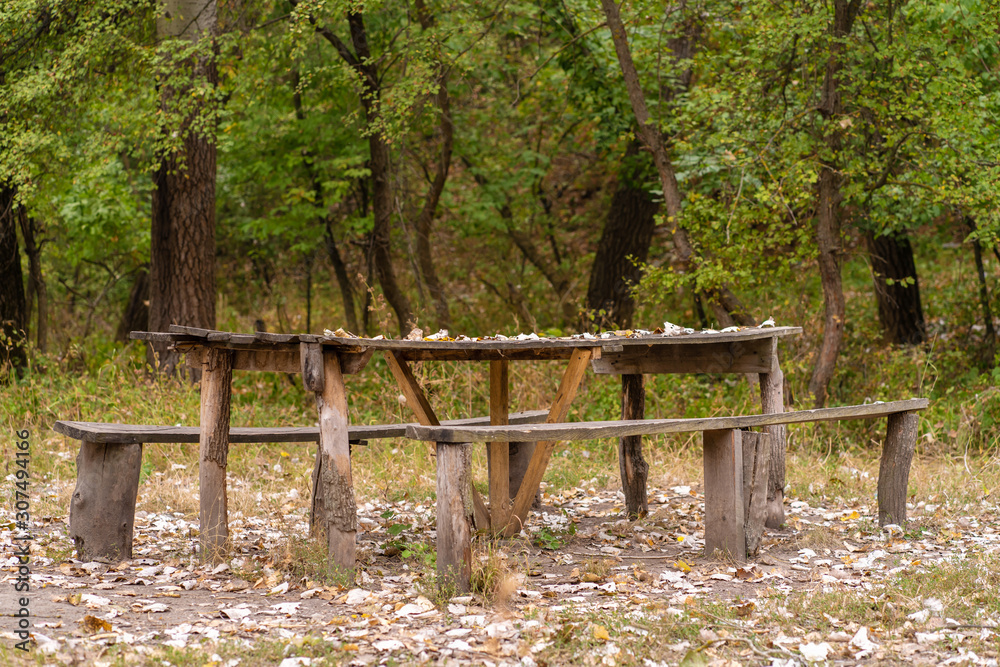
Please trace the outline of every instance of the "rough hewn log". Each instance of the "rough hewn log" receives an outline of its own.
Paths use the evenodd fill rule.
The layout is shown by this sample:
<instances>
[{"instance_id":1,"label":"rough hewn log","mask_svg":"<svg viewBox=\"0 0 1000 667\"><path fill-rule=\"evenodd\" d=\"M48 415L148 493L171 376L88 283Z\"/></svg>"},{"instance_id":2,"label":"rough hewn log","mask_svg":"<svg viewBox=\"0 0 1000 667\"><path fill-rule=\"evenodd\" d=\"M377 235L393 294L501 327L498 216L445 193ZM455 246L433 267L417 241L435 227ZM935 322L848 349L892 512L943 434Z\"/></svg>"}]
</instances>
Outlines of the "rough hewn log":
<instances>
[{"instance_id":1,"label":"rough hewn log","mask_svg":"<svg viewBox=\"0 0 1000 667\"><path fill-rule=\"evenodd\" d=\"M203 559L215 562L223 560L228 547L228 506L226 482L226 471L229 445L230 409L232 370L232 356L229 350L213 348L204 356L205 362L202 368L201 401L200 424L201 422L199 477L201 554Z\"/></svg>"},{"instance_id":2,"label":"rough hewn log","mask_svg":"<svg viewBox=\"0 0 1000 667\"><path fill-rule=\"evenodd\" d=\"M492 531L503 531L508 521L512 505L510 492L509 445L507 441L500 440L487 443L488 459L490 527ZM507 425L509 418L509 383L508 370L509 361L491 361L490 366L490 425Z\"/></svg>"},{"instance_id":3,"label":"rough hewn log","mask_svg":"<svg viewBox=\"0 0 1000 667\"><path fill-rule=\"evenodd\" d=\"M619 437L619 464L627 516L631 521L648 515L647 482L649 467L643 456L641 435ZM640 374L626 374L621 376L622 389L621 410L623 420L638 420L644 418L645 408L645 399L644 376Z\"/></svg>"},{"instance_id":4,"label":"rough hewn log","mask_svg":"<svg viewBox=\"0 0 1000 667\"><path fill-rule=\"evenodd\" d=\"M769 434L742 430L743 497L744 503L744 525L746 540L746 551L748 556L752 557L758 554L767 516L767 501L770 457L771 453Z\"/></svg>"},{"instance_id":5,"label":"rough hewn log","mask_svg":"<svg viewBox=\"0 0 1000 667\"><path fill-rule=\"evenodd\" d=\"M70 515L70 535L74 542L78 559L87 562L100 557L115 561L131 559L135 507L141 469L142 444L114 445L85 442L81 446L77 459L77 483L71 500Z\"/></svg>"},{"instance_id":6,"label":"rough hewn log","mask_svg":"<svg viewBox=\"0 0 1000 667\"><path fill-rule=\"evenodd\" d=\"M740 563L746 559L746 542L744 520L742 447L741 438L742 431L734 429L703 431L704 447L705 511L705 553L710 557L718 550Z\"/></svg>"},{"instance_id":7,"label":"rough hewn log","mask_svg":"<svg viewBox=\"0 0 1000 667\"><path fill-rule=\"evenodd\" d=\"M765 426L764 431L770 435L769 481L768 486L766 527L774 529L779 528L784 522L784 510L783 505L785 481L786 426L782 424ZM777 351L777 338L768 342L772 347L769 372L760 374L760 393L763 413L784 413L783 374L779 365Z\"/></svg>"},{"instance_id":8,"label":"rough hewn log","mask_svg":"<svg viewBox=\"0 0 1000 667\"><path fill-rule=\"evenodd\" d=\"M353 572L356 565L357 510L354 496L351 467L346 394L338 355L333 349L323 353L323 390L315 395L319 415L320 441L313 480L312 526L317 534L326 536L331 560L339 569Z\"/></svg>"},{"instance_id":9,"label":"rough hewn log","mask_svg":"<svg viewBox=\"0 0 1000 667\"><path fill-rule=\"evenodd\" d=\"M907 513L906 505L908 478L918 432L918 415L912 412L891 414L887 421L887 434L883 445L878 483L879 526L889 524L905 525Z\"/></svg>"},{"instance_id":10,"label":"rough hewn log","mask_svg":"<svg viewBox=\"0 0 1000 667\"><path fill-rule=\"evenodd\" d=\"M452 587L460 592L468 592L471 584L471 523L473 508L471 496L470 459L470 446L462 443L438 443L436 447L437 455L437 573L439 586L443 589Z\"/></svg>"}]
</instances>

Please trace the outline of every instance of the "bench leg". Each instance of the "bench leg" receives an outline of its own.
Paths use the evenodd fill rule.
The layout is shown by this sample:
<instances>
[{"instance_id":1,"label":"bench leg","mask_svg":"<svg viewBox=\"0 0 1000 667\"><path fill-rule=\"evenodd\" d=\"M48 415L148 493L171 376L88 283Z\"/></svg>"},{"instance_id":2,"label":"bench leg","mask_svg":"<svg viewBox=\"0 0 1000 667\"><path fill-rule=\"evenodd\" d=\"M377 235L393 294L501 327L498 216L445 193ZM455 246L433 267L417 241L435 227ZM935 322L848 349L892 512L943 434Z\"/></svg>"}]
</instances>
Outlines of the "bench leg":
<instances>
[{"instance_id":1,"label":"bench leg","mask_svg":"<svg viewBox=\"0 0 1000 667\"><path fill-rule=\"evenodd\" d=\"M880 527L889 524L905 525L906 520L906 503L908 478L917 436L919 417L913 412L890 414L887 421L887 432L882 452L878 482L878 506Z\"/></svg>"},{"instance_id":2,"label":"bench leg","mask_svg":"<svg viewBox=\"0 0 1000 667\"><path fill-rule=\"evenodd\" d=\"M94 443L83 441L77 459L77 483L71 500L70 517L70 535L74 541L78 559L84 561L104 558L114 561L131 559L135 508L141 468L142 444L123 445Z\"/></svg>"},{"instance_id":3,"label":"bench leg","mask_svg":"<svg viewBox=\"0 0 1000 667\"><path fill-rule=\"evenodd\" d=\"M631 521L648 515L647 482L649 467L643 456L641 436L629 436L619 438L619 463L627 516ZM621 410L623 420L638 420L644 418L645 402L644 375L640 374L622 374L621 379L622 387Z\"/></svg>"},{"instance_id":4,"label":"bench leg","mask_svg":"<svg viewBox=\"0 0 1000 667\"><path fill-rule=\"evenodd\" d=\"M739 562L746 561L746 541L744 516L742 442L741 431L732 429L703 431L704 445L705 511L705 548L707 556L712 556L717 549Z\"/></svg>"},{"instance_id":5,"label":"bench leg","mask_svg":"<svg viewBox=\"0 0 1000 667\"><path fill-rule=\"evenodd\" d=\"M468 592L471 585L471 520L472 514L470 445L461 443L440 443L436 444L437 474L436 478L437 494L437 572L439 588L445 589L453 587L457 592Z\"/></svg>"},{"instance_id":6,"label":"bench leg","mask_svg":"<svg viewBox=\"0 0 1000 667\"><path fill-rule=\"evenodd\" d=\"M741 431L742 445L743 493L745 511L744 515L746 542L746 551L748 556L756 556L759 550L767 513L767 500L771 449L770 448L770 435L766 433L747 431Z\"/></svg>"},{"instance_id":7,"label":"bench leg","mask_svg":"<svg viewBox=\"0 0 1000 667\"><path fill-rule=\"evenodd\" d=\"M228 506L226 472L228 459L232 368L232 351L211 347L205 355L202 373L200 421L201 425L199 473L201 554L203 559L215 562L223 560L228 547Z\"/></svg>"},{"instance_id":8,"label":"bench leg","mask_svg":"<svg viewBox=\"0 0 1000 667\"><path fill-rule=\"evenodd\" d=\"M784 521L784 507L786 435L787 429L785 425L773 425L764 427L764 431L770 435L771 448L766 527L774 529L780 528ZM777 350L777 339L773 339L771 353L771 372L759 374L762 413L784 413L783 374L779 365Z\"/></svg>"}]
</instances>

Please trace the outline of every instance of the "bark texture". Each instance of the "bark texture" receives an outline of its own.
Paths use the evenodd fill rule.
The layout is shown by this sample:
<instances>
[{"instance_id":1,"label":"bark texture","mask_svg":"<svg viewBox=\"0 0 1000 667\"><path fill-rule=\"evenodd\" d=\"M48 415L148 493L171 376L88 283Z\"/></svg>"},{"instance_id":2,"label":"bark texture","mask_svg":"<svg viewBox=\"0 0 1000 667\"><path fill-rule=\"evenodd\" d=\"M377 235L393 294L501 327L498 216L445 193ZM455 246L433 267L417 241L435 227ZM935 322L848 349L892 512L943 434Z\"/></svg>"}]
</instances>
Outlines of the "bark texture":
<instances>
[{"instance_id":1,"label":"bark texture","mask_svg":"<svg viewBox=\"0 0 1000 667\"><path fill-rule=\"evenodd\" d=\"M194 118L190 115L179 120L178 131L182 137L180 149L161 156L160 165L154 174L152 209L149 328L154 331L166 331L170 324L207 328L215 328L215 226L216 148L213 138L191 127ZM210 35L215 29L215 1L172 0L166 3L164 15L156 22L160 38L178 38L197 41ZM214 84L217 80L214 62L209 57L194 61L178 62L175 66L190 68L194 78L203 78ZM152 359L162 371L172 375L178 362L178 353L168 351L165 344L155 344L151 346L156 358ZM191 92L189 87L161 89L161 104L166 114L177 114L180 100Z\"/></svg>"},{"instance_id":2,"label":"bark texture","mask_svg":"<svg viewBox=\"0 0 1000 667\"><path fill-rule=\"evenodd\" d=\"M925 341L925 325L912 247L905 232L877 235L870 232L865 236L870 257L879 317L887 342L894 344L917 344Z\"/></svg>"},{"instance_id":3,"label":"bark texture","mask_svg":"<svg viewBox=\"0 0 1000 667\"><path fill-rule=\"evenodd\" d=\"M648 162L639 155L640 142L633 139L628 145L622 166L592 267L587 297L587 305L596 326L607 329L631 327L635 306L632 289L641 279L641 264L646 261L655 226L655 215L660 207L643 184L644 165Z\"/></svg>"},{"instance_id":4,"label":"bark texture","mask_svg":"<svg viewBox=\"0 0 1000 667\"><path fill-rule=\"evenodd\" d=\"M829 30L830 38L821 97L817 110L823 119L825 154L829 156L821 161L817 193L817 230L818 262L824 296L824 334L809 386L817 407L826 404L828 387L833 375L843 340L845 305L840 269L841 251L841 223L842 179L837 162L842 142L842 130L837 121L843 110L839 86L845 48L844 39L850 34L861 6L860 0L833 0L834 17Z\"/></svg>"},{"instance_id":5,"label":"bark texture","mask_svg":"<svg viewBox=\"0 0 1000 667\"><path fill-rule=\"evenodd\" d=\"M129 340L130 331L144 331L149 329L149 288L150 283L148 271L144 266L136 273L129 298L116 331L115 339L124 342Z\"/></svg>"},{"instance_id":6,"label":"bark texture","mask_svg":"<svg viewBox=\"0 0 1000 667\"><path fill-rule=\"evenodd\" d=\"M17 237L17 217L20 213L15 207L15 188L0 185L0 373L9 363L18 372L27 364L24 332L26 321L26 305L20 256Z\"/></svg>"}]
</instances>

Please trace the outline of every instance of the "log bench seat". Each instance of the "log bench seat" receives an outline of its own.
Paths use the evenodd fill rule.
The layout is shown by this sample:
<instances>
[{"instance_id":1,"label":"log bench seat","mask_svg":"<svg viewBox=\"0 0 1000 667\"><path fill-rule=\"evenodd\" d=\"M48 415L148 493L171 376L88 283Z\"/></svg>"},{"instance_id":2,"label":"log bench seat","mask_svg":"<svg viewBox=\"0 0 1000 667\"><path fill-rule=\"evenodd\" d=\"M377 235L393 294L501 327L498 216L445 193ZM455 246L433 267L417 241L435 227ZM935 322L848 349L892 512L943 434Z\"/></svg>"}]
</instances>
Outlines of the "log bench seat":
<instances>
[{"instance_id":1,"label":"log bench seat","mask_svg":"<svg viewBox=\"0 0 1000 667\"><path fill-rule=\"evenodd\" d=\"M905 523L908 476L917 436L918 412L928 407L928 398L745 416L675 419L648 419L562 423L543 423L500 425L407 425L406 437L437 443L438 563L439 581L450 581L467 588L470 568L470 530L462 528L470 514L467 487L468 443L514 441L546 441L550 450L559 440L582 440L703 431L705 484L705 545L708 556L719 551L738 561L744 561L749 551L753 556L764 524L770 451L766 434L750 434L749 428L835 420L887 418L887 430L882 449L878 485L878 512L880 525Z\"/></svg>"},{"instance_id":2,"label":"log bench seat","mask_svg":"<svg viewBox=\"0 0 1000 667\"><path fill-rule=\"evenodd\" d=\"M57 421L53 427L56 432L81 442L77 463L77 483L71 500L70 517L70 534L74 541L78 558L82 560L106 559L114 561L131 558L135 508L141 470L142 445L150 443L198 443L202 434L199 426L173 426L71 421ZM319 442L319 427L230 427L228 439L230 443L266 443ZM411 423L371 425L349 425L349 439L352 445L366 445L369 440L404 437ZM510 423L532 423L544 420L548 413L545 409L510 414ZM489 416L441 422L451 426L489 424Z\"/></svg>"}]
</instances>

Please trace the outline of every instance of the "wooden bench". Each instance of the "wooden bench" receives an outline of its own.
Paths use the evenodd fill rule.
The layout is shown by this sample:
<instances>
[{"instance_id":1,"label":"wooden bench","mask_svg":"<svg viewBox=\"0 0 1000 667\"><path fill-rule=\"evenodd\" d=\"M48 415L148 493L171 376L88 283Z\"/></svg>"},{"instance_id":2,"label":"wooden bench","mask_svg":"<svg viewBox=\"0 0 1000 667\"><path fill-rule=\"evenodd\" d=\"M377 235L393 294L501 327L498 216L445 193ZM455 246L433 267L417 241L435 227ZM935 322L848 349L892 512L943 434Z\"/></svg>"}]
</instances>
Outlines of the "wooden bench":
<instances>
[{"instance_id":1,"label":"wooden bench","mask_svg":"<svg viewBox=\"0 0 1000 667\"><path fill-rule=\"evenodd\" d=\"M905 523L908 476L917 435L918 418L916 412L929 406L928 398L758 415L686 419L658 419L566 423L541 423L503 426L473 425L407 426L406 437L437 443L437 563L439 579L467 588L471 562L468 489L468 443L506 441L548 441L551 448L559 440L582 440L703 431L705 483L705 552L711 555L718 550L741 562L747 558L748 535L763 530L770 448L756 436L744 437L745 429L782 424L887 417L887 431L882 450L878 486L878 512L880 525ZM744 439L753 444L745 448Z\"/></svg>"},{"instance_id":2,"label":"wooden bench","mask_svg":"<svg viewBox=\"0 0 1000 667\"><path fill-rule=\"evenodd\" d=\"M79 560L100 558L119 560L131 558L135 508L141 469L142 445L149 443L199 443L202 431L196 426L143 425L71 421L57 421L52 428L60 434L82 441L77 460L77 483L71 500L70 517L70 535L74 540ZM230 427L228 438L229 443L319 442L319 427ZM349 439L352 444L363 445L369 440L404 437L410 423L381 425L349 425ZM518 412L511 415L511 423L534 423L545 419L548 413L544 410ZM489 416L443 422L451 426L489 424Z\"/></svg>"}]
</instances>

